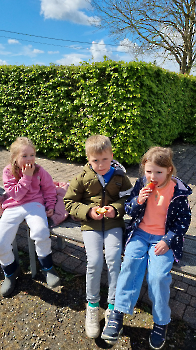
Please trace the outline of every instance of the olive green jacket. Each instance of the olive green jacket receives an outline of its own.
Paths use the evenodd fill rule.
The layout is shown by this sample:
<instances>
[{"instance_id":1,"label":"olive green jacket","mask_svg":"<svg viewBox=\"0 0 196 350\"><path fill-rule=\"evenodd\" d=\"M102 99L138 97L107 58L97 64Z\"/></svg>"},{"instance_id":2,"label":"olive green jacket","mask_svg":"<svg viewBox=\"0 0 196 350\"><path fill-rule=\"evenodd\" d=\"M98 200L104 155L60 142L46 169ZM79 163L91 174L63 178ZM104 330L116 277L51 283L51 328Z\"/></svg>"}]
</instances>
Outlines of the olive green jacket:
<instances>
[{"instance_id":1,"label":"olive green jacket","mask_svg":"<svg viewBox=\"0 0 196 350\"><path fill-rule=\"evenodd\" d=\"M120 193L129 190L132 186L128 177L125 173L125 169L116 161L112 161L111 165L115 168L115 170L110 180L105 187L101 183L101 177L91 167L89 163L85 165L82 172L72 180L65 195L64 199L66 210L72 215L81 221L81 230L95 230L99 231L108 230L112 228L119 227L124 228L124 222L123 217L125 213L124 208L124 202L130 192L126 193ZM93 207L98 206L102 207L107 205L110 205L115 208L116 214L115 218L109 218L105 217L101 220L93 220L88 215L88 211Z\"/></svg>"}]
</instances>

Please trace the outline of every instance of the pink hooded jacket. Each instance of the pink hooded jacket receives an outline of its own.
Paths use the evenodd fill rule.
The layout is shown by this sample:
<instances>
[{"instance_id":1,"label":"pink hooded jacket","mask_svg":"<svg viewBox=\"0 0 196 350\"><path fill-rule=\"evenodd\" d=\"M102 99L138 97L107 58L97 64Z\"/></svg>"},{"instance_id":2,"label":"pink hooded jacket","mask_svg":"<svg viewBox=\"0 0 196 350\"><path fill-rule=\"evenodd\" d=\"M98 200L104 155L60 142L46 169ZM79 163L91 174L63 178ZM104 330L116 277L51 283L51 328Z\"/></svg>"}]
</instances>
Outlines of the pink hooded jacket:
<instances>
[{"instance_id":1,"label":"pink hooded jacket","mask_svg":"<svg viewBox=\"0 0 196 350\"><path fill-rule=\"evenodd\" d=\"M3 175L4 187L6 192L0 196L0 217L5 209L24 204L30 202L38 202L45 205L46 210L50 209L54 209L54 214L50 218L52 222L51 227L57 226L67 218L69 214L65 209L63 198L66 192L69 185L68 183L60 182L53 182L52 178L47 171L46 171L40 166L36 165L37 169L33 176L27 176L20 173L21 177L19 181L12 175L11 165L9 165L3 169Z\"/></svg>"},{"instance_id":2,"label":"pink hooded jacket","mask_svg":"<svg viewBox=\"0 0 196 350\"><path fill-rule=\"evenodd\" d=\"M23 174L21 170L19 174L20 178L18 181L12 174L11 165L6 166L3 171L3 176L4 188L6 192L7 196L2 205L3 210L4 209L22 205L26 203L33 202L38 202L45 206L46 210L53 209L55 208L56 201L57 199L56 188L53 182L53 180L49 173L40 166L36 164L36 169L33 176L28 176Z\"/></svg>"}]
</instances>

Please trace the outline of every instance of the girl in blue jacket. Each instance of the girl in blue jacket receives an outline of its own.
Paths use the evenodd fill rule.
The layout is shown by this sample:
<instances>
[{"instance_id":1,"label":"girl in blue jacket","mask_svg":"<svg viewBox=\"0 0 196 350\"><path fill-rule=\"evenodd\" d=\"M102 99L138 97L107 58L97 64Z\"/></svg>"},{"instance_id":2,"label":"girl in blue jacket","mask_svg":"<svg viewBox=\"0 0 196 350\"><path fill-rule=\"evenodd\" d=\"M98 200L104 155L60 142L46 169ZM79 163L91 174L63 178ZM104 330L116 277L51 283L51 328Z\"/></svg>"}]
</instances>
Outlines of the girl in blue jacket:
<instances>
[{"instance_id":1,"label":"girl in blue jacket","mask_svg":"<svg viewBox=\"0 0 196 350\"><path fill-rule=\"evenodd\" d=\"M172 159L173 154L171 148L153 147L146 152L142 158L141 165L142 177L136 181L129 198L125 203L125 211L131 218L127 228L128 236L126 244L125 254L117 284L114 310L110 315L109 320L102 333L102 338L108 343L113 344L118 340L118 336L122 333L123 327L123 314L126 313L132 314L140 293L146 269L147 269L147 277L149 298L152 300L152 310L154 326L149 339L149 344L152 349L160 349L165 345L167 326L171 319L171 311L169 306L170 290L170 286L172 279L170 272L175 258L178 261L182 256L183 242L183 238L190 224L191 214L187 198L192 192L190 188L178 178L174 177L175 169Z\"/></svg>"}]
</instances>

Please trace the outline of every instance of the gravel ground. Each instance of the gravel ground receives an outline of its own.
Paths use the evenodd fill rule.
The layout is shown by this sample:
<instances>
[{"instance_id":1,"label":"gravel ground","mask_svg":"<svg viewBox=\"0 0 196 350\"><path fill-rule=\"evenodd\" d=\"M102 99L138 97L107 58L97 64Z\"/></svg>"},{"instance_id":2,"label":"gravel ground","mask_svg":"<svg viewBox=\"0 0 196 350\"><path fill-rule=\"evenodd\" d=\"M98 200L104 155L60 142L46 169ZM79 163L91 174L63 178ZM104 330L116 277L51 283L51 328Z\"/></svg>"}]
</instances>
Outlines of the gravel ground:
<instances>
[{"instance_id":1,"label":"gravel ground","mask_svg":"<svg viewBox=\"0 0 196 350\"><path fill-rule=\"evenodd\" d=\"M141 350L149 349L148 342L149 335L153 325L152 318L148 305L140 305L136 308L133 316L124 316L124 332L117 344L112 347L106 344L100 337L94 340L92 340L86 337L84 326L85 316L85 278L80 276L72 275L58 269L60 275L62 280L62 286L54 290L48 289L40 271L36 276L36 279L32 279L28 267L29 262L27 253L20 252L21 273L17 281L16 288L10 297L0 299L0 349L4 350L33 349L43 349L55 350L59 349L82 350L109 349L117 350L118 349ZM168 339L164 349L167 350L196 350L196 331L183 322L178 320L172 320L168 329ZM106 307L106 289L101 291L102 296L100 307L100 324L102 329L104 325L104 314ZM3 281L3 274L1 270L0 275L0 280Z\"/></svg>"}]
</instances>

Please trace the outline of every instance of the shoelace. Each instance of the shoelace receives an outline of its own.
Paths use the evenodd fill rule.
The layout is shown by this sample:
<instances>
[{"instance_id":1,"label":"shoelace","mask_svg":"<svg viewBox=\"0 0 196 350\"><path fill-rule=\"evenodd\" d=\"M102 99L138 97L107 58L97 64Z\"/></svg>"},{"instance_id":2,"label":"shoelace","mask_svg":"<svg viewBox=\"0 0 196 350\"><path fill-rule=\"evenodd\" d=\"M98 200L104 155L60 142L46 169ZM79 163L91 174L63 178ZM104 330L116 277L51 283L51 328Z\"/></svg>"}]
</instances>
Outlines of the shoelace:
<instances>
[{"instance_id":1,"label":"shoelace","mask_svg":"<svg viewBox=\"0 0 196 350\"><path fill-rule=\"evenodd\" d=\"M114 320L110 320L109 324L108 322L108 327L111 328L116 328L116 326L119 326L118 322Z\"/></svg>"},{"instance_id":2,"label":"shoelace","mask_svg":"<svg viewBox=\"0 0 196 350\"><path fill-rule=\"evenodd\" d=\"M98 313L97 313L93 310L90 309L89 311L92 324L97 323L98 315Z\"/></svg>"},{"instance_id":3,"label":"shoelace","mask_svg":"<svg viewBox=\"0 0 196 350\"><path fill-rule=\"evenodd\" d=\"M163 337L164 339L165 335L165 326L157 325L155 325L153 331L155 333Z\"/></svg>"}]
</instances>

